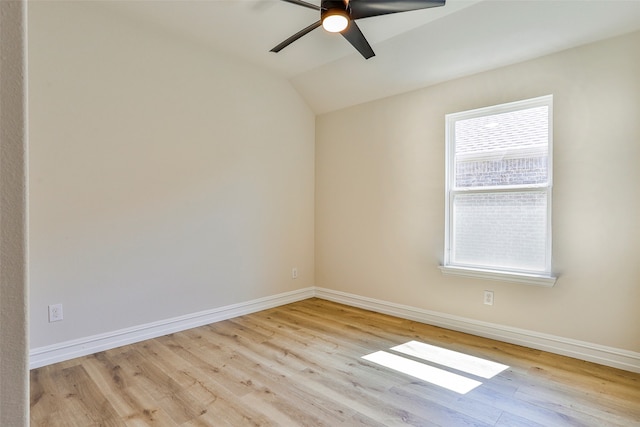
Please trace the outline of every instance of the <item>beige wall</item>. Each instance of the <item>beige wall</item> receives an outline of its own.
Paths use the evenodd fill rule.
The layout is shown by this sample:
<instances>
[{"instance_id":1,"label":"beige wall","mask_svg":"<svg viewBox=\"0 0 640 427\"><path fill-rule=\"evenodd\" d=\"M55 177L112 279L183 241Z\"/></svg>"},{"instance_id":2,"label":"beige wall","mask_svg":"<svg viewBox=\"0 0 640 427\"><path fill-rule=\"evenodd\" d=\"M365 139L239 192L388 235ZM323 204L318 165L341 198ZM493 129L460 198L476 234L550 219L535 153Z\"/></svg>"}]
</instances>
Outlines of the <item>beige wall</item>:
<instances>
[{"instance_id":1,"label":"beige wall","mask_svg":"<svg viewBox=\"0 0 640 427\"><path fill-rule=\"evenodd\" d=\"M312 286L314 275L313 247L314 115L287 82L152 27L116 15L96 2L33 2L29 6L30 164L30 266L31 348L40 347ZM56 303L64 305L64 321L53 323L47 321L47 305ZM291 267L298 267L299 279L291 280Z\"/></svg>"},{"instance_id":2,"label":"beige wall","mask_svg":"<svg viewBox=\"0 0 640 427\"><path fill-rule=\"evenodd\" d=\"M640 48L640 32L374 102L319 116L316 121L316 286L453 315L634 351L640 351L640 191ZM547 288L442 275L437 266L442 263L444 235L444 114L549 94L554 94L553 271L560 276L555 288ZM495 290L495 306L482 305L484 289Z\"/></svg>"},{"instance_id":3,"label":"beige wall","mask_svg":"<svg viewBox=\"0 0 640 427\"><path fill-rule=\"evenodd\" d=\"M0 1L0 426L27 426L29 408L27 311L26 224L26 85L25 52L26 36L25 1Z\"/></svg>"}]
</instances>

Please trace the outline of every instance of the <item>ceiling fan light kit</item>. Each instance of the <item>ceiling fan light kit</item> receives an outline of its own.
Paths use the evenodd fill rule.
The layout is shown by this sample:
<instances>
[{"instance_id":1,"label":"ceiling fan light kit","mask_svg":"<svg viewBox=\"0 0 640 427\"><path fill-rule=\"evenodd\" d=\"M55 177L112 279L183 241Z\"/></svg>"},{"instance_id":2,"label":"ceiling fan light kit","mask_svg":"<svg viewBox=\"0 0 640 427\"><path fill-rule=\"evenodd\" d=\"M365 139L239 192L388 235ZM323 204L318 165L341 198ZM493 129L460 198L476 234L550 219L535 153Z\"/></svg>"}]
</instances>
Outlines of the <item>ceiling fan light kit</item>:
<instances>
[{"instance_id":1,"label":"ceiling fan light kit","mask_svg":"<svg viewBox=\"0 0 640 427\"><path fill-rule=\"evenodd\" d=\"M322 27L327 31L333 33L344 31L349 25L349 20L348 16L345 11L337 10L330 10L322 14Z\"/></svg>"},{"instance_id":2,"label":"ceiling fan light kit","mask_svg":"<svg viewBox=\"0 0 640 427\"><path fill-rule=\"evenodd\" d=\"M376 55L354 20L377 16L435 7L444 6L446 0L321 0L320 6L301 0L281 0L296 5L320 11L320 20L301 30L273 48L270 52L278 52L311 31L321 26L327 31L333 33L340 33L366 60Z\"/></svg>"}]
</instances>

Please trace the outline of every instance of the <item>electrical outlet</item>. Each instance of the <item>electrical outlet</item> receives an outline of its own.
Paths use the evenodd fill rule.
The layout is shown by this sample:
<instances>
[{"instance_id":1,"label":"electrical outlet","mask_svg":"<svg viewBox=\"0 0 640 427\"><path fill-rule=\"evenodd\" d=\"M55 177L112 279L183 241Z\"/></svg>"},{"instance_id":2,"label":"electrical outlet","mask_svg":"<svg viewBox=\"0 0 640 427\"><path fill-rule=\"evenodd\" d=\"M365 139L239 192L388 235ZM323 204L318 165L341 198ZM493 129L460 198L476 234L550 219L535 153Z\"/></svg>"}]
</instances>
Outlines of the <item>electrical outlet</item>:
<instances>
[{"instance_id":1,"label":"electrical outlet","mask_svg":"<svg viewBox=\"0 0 640 427\"><path fill-rule=\"evenodd\" d=\"M49 323L63 320L63 308L62 304L54 304L48 306L49 322Z\"/></svg>"},{"instance_id":2,"label":"electrical outlet","mask_svg":"<svg viewBox=\"0 0 640 427\"><path fill-rule=\"evenodd\" d=\"M292 268L292 273L291 271L292 277L292 279L297 279L298 275L298 271L297 268Z\"/></svg>"},{"instance_id":3,"label":"electrical outlet","mask_svg":"<svg viewBox=\"0 0 640 427\"><path fill-rule=\"evenodd\" d=\"M491 305L491 307L494 303L494 292L492 291L485 290L484 293L484 304L487 305Z\"/></svg>"}]
</instances>

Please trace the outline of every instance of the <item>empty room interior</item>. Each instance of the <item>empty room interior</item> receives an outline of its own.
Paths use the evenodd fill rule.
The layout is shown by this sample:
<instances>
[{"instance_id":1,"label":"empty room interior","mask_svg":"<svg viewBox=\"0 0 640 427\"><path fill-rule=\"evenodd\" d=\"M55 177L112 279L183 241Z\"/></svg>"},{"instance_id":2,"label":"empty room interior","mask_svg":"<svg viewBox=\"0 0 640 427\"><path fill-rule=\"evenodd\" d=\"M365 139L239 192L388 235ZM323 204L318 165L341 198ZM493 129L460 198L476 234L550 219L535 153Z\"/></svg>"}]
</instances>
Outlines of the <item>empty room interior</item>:
<instances>
[{"instance_id":1,"label":"empty room interior","mask_svg":"<svg viewBox=\"0 0 640 427\"><path fill-rule=\"evenodd\" d=\"M356 20L376 55L368 58L351 38L317 28L275 53L268 50L316 20L332 2L263 0L187 1L28 1L25 8L26 110L27 114L26 267L28 366L23 386L30 387L26 415L33 425L376 425L631 426L640 424L640 1L432 1L430 6ZM502 169L483 182L488 166L524 167L511 177ZM2 408L10 413L16 398L3 397ZM535 165L538 176L523 178ZM378 4L418 4L417 0Z\"/></svg>"}]
</instances>

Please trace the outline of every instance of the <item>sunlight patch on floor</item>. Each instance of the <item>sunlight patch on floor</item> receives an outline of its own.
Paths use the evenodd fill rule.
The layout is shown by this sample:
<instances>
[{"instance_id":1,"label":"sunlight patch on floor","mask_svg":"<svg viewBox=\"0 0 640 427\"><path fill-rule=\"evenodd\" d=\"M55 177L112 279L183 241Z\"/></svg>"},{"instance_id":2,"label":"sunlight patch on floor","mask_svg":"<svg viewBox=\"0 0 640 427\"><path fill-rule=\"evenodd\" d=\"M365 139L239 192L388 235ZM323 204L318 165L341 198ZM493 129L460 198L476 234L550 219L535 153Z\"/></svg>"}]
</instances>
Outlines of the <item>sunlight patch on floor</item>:
<instances>
[{"instance_id":1,"label":"sunlight patch on floor","mask_svg":"<svg viewBox=\"0 0 640 427\"><path fill-rule=\"evenodd\" d=\"M382 351L379 351L362 357L364 359L408 375L448 389L461 394L465 394L482 384L481 382L428 365L400 356Z\"/></svg>"},{"instance_id":2,"label":"sunlight patch on floor","mask_svg":"<svg viewBox=\"0 0 640 427\"><path fill-rule=\"evenodd\" d=\"M391 350L398 352L427 361L435 363L480 377L489 379L510 367L509 366L466 354L420 342L415 341L411 341L391 348Z\"/></svg>"},{"instance_id":3,"label":"sunlight patch on floor","mask_svg":"<svg viewBox=\"0 0 640 427\"><path fill-rule=\"evenodd\" d=\"M509 368L509 366L440 347L416 341L409 342L393 347L390 350L415 358L436 364L482 378L490 379ZM388 368L401 373L406 374L430 383L461 394L465 394L481 385L480 381L427 364L404 356L383 351L378 351L361 357L366 360Z\"/></svg>"}]
</instances>

